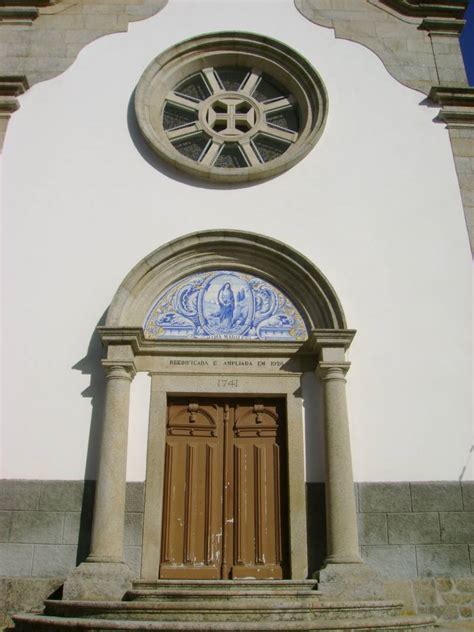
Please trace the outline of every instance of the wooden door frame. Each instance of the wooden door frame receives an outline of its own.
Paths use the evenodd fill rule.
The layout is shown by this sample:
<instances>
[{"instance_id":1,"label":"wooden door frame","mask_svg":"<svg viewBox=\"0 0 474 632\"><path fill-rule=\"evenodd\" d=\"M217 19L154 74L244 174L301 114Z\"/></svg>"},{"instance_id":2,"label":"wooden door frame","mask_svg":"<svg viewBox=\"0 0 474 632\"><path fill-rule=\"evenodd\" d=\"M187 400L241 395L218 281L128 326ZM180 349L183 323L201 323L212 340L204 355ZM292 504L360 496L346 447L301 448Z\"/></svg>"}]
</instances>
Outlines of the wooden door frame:
<instances>
[{"instance_id":1,"label":"wooden door frame","mask_svg":"<svg viewBox=\"0 0 474 632\"><path fill-rule=\"evenodd\" d=\"M291 579L303 579L307 577L307 547L306 502L304 468L304 431L303 404L301 396L301 371L285 372L282 368L283 362L277 362L273 368L271 360L247 360L252 367L244 372L240 367L245 365L241 363L237 371L231 361L221 357L218 362L212 359L194 358L195 365L170 361L168 370L151 371L151 390L145 490L145 506L141 578L152 581L157 581L160 565L166 434L167 407L168 397L175 396L204 395L214 397L277 397L285 399L286 405L289 529L289 563Z\"/></svg>"}]
</instances>

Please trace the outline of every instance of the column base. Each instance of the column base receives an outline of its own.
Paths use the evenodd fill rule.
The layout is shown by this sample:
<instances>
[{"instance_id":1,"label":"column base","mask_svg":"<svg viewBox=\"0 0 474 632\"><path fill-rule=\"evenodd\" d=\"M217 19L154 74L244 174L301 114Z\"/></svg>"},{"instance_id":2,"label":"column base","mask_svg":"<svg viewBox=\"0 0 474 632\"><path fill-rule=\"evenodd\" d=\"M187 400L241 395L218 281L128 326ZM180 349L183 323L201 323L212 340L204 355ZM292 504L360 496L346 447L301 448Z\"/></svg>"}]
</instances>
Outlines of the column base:
<instances>
[{"instance_id":1,"label":"column base","mask_svg":"<svg viewBox=\"0 0 474 632\"><path fill-rule=\"evenodd\" d=\"M376 570L364 562L346 563L330 563L329 560L322 569L314 574L314 578L318 580L318 589L325 595L332 599L341 599L345 601L366 600L378 600L384 598L384 586L382 581Z\"/></svg>"},{"instance_id":2,"label":"column base","mask_svg":"<svg viewBox=\"0 0 474 632\"><path fill-rule=\"evenodd\" d=\"M80 601L114 601L121 600L126 592L131 588L134 575L128 566L123 562L106 562L84 561L68 575L63 588L63 600Z\"/></svg>"}]
</instances>

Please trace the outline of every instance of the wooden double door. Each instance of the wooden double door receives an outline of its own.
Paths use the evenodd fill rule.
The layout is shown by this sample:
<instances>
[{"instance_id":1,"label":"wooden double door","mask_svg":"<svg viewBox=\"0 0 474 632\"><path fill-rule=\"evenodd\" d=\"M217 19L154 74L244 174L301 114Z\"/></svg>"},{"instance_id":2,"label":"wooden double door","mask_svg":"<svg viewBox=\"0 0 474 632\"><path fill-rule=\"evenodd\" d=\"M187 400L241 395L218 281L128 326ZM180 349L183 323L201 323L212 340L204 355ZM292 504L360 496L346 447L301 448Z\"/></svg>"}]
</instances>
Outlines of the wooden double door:
<instances>
[{"instance_id":1,"label":"wooden double door","mask_svg":"<svg viewBox=\"0 0 474 632\"><path fill-rule=\"evenodd\" d=\"M283 578L286 574L286 521L287 511L286 494L286 463L284 402L279 400L221 399L187 397L169 400L168 407L160 578L176 579Z\"/></svg>"}]
</instances>

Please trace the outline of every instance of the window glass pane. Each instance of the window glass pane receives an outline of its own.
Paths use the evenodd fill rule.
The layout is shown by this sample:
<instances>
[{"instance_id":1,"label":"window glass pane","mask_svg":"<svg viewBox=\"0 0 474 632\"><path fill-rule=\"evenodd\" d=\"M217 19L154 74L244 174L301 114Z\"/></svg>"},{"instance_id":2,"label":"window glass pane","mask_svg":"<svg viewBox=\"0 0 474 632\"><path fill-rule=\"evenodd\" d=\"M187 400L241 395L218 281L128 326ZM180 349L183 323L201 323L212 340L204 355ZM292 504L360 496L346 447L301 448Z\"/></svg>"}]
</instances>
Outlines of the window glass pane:
<instances>
[{"instance_id":1,"label":"window glass pane","mask_svg":"<svg viewBox=\"0 0 474 632\"><path fill-rule=\"evenodd\" d=\"M297 132L299 128L298 116L295 108L291 107L269 113L266 116L267 123L279 127Z\"/></svg>"},{"instance_id":2,"label":"window glass pane","mask_svg":"<svg viewBox=\"0 0 474 632\"><path fill-rule=\"evenodd\" d=\"M270 82L264 74L261 79L258 83L252 94L253 98L260 102L284 96L286 96L281 89L277 87L274 83Z\"/></svg>"},{"instance_id":3,"label":"window glass pane","mask_svg":"<svg viewBox=\"0 0 474 632\"><path fill-rule=\"evenodd\" d=\"M237 145L233 144L234 145L228 145L223 148L214 164L215 167L232 168L240 168L248 166L246 161L240 149Z\"/></svg>"},{"instance_id":4,"label":"window glass pane","mask_svg":"<svg viewBox=\"0 0 474 632\"><path fill-rule=\"evenodd\" d=\"M163 116L163 125L165 130L168 130L191 123L197 120L197 112L195 111L182 108L168 102L165 106Z\"/></svg>"},{"instance_id":5,"label":"window glass pane","mask_svg":"<svg viewBox=\"0 0 474 632\"><path fill-rule=\"evenodd\" d=\"M248 71L245 69L233 68L229 67L217 68L215 72L216 72L224 89L230 91L238 91L245 78L248 75Z\"/></svg>"},{"instance_id":6,"label":"window glass pane","mask_svg":"<svg viewBox=\"0 0 474 632\"><path fill-rule=\"evenodd\" d=\"M176 92L197 101L201 101L210 96L210 91L202 75L199 73L188 78L178 85L175 91Z\"/></svg>"},{"instance_id":7,"label":"window glass pane","mask_svg":"<svg viewBox=\"0 0 474 632\"><path fill-rule=\"evenodd\" d=\"M258 154L261 158L263 162L268 162L280 156L289 148L289 144L283 141L260 134L252 142Z\"/></svg>"},{"instance_id":8,"label":"window glass pane","mask_svg":"<svg viewBox=\"0 0 474 632\"><path fill-rule=\"evenodd\" d=\"M174 147L183 155L195 161L198 161L209 141L209 137L204 134L198 134L180 139L173 143Z\"/></svg>"}]
</instances>

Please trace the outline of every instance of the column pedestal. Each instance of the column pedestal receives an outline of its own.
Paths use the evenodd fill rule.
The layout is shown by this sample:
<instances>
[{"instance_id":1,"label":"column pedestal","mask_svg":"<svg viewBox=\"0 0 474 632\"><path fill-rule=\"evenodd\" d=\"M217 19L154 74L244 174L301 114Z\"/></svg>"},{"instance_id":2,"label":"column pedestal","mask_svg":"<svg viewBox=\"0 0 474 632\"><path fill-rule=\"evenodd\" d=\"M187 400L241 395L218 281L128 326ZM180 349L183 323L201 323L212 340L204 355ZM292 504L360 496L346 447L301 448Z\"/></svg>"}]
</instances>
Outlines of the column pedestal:
<instances>
[{"instance_id":1,"label":"column pedestal","mask_svg":"<svg viewBox=\"0 0 474 632\"><path fill-rule=\"evenodd\" d=\"M103 362L107 372L107 383L100 453L100 462L95 496L90 555L86 560L68 576L63 588L63 600L120 600L131 585L132 573L123 560L124 527L129 408L130 385L134 375L133 363Z\"/></svg>"}]
</instances>

